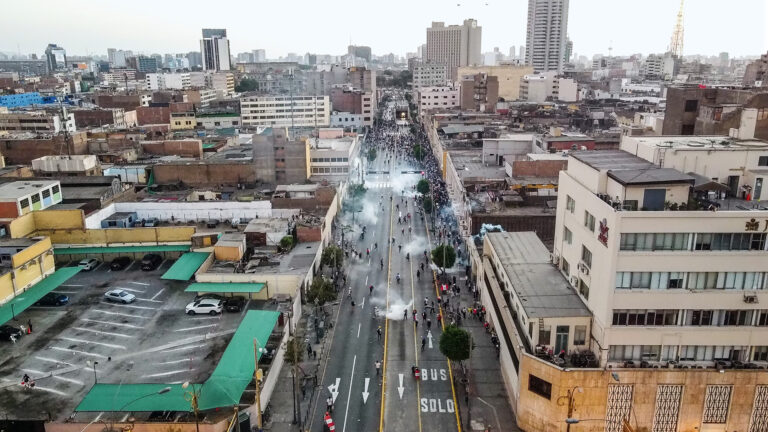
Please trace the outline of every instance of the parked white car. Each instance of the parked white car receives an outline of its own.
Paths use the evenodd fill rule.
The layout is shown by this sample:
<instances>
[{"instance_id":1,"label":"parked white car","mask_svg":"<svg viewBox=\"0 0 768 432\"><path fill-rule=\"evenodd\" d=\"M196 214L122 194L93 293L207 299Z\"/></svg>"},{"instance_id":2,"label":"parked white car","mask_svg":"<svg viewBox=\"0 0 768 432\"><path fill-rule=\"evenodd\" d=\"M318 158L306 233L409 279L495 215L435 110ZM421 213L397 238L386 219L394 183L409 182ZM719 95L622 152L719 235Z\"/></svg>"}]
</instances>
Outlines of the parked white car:
<instances>
[{"instance_id":1,"label":"parked white car","mask_svg":"<svg viewBox=\"0 0 768 432\"><path fill-rule=\"evenodd\" d=\"M96 259L92 258L88 258L81 260L77 265L85 271L89 271L94 269L98 266L100 262Z\"/></svg>"},{"instance_id":2,"label":"parked white car","mask_svg":"<svg viewBox=\"0 0 768 432\"><path fill-rule=\"evenodd\" d=\"M126 304L131 303L136 300L136 296L124 290L118 289L114 289L116 290L111 290L105 293L104 296L106 300Z\"/></svg>"},{"instance_id":3,"label":"parked white car","mask_svg":"<svg viewBox=\"0 0 768 432\"><path fill-rule=\"evenodd\" d=\"M223 307L223 302L218 299L205 298L194 302L190 303L186 306L185 310L188 315L203 314L207 314L214 315L222 313Z\"/></svg>"}]
</instances>

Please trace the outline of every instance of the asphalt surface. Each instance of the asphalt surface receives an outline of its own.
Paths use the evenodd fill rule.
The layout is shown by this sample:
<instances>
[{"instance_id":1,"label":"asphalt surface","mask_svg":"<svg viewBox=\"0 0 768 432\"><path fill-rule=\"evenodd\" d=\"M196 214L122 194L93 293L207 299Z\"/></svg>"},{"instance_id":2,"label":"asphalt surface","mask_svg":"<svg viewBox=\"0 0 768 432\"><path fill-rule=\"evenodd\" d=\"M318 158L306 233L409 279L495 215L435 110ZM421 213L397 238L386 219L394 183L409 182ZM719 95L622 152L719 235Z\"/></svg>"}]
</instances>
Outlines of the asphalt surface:
<instances>
[{"instance_id":1,"label":"asphalt surface","mask_svg":"<svg viewBox=\"0 0 768 432\"><path fill-rule=\"evenodd\" d=\"M389 156L383 148L377 148L377 159L369 164L365 178L366 191L361 212L351 215L347 212L340 217L341 225L352 228L344 238L363 254L363 259L347 258L348 274L347 287L352 287L352 295L349 299L346 286L341 293L341 301L327 363L320 368L321 389L309 427L313 432L323 430L323 416L329 395L334 398L332 417L338 431L459 431L457 407L449 364L437 347L441 329L434 314L428 313L431 330L422 318L425 297L432 303L436 298L436 288L428 265L421 272L424 250L432 250L426 229L426 222L415 214L412 187L422 178L415 168ZM422 369L421 380L416 380L412 372L413 365ZM410 223L398 224L398 215L406 219L409 212L412 216ZM359 238L363 225L367 228L364 241ZM377 375L375 361L381 361L381 372ZM417 312L418 324L412 319L414 308ZM371 250L370 258L366 257L366 248ZM380 325L382 332L381 338L376 332ZM374 285L373 293L369 293L369 285ZM426 342L422 352L422 336ZM374 317L374 308L380 312ZM395 279L399 272L400 282Z\"/></svg>"}]
</instances>

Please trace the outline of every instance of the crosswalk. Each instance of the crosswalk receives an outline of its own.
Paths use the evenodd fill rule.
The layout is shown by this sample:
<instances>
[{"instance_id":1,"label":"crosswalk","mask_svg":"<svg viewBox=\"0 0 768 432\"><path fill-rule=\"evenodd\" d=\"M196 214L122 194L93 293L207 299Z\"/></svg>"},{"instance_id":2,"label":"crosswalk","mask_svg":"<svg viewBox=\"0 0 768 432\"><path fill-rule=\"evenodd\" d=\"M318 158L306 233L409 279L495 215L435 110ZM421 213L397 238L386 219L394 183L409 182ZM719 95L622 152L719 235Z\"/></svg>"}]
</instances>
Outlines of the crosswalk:
<instances>
[{"instance_id":1,"label":"crosswalk","mask_svg":"<svg viewBox=\"0 0 768 432\"><path fill-rule=\"evenodd\" d=\"M391 186L390 182L371 182L367 181L365 185L367 189L387 189L391 188Z\"/></svg>"}]
</instances>

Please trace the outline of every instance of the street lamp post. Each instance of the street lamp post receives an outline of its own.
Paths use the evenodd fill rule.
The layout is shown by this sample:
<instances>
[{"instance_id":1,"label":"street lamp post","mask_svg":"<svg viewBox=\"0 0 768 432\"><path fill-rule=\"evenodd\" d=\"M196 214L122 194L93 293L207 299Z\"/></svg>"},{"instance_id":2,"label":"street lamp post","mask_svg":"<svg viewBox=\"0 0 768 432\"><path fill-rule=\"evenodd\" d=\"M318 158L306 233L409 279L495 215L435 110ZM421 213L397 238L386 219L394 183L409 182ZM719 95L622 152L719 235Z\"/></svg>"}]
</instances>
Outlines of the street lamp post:
<instances>
[{"instance_id":1,"label":"street lamp post","mask_svg":"<svg viewBox=\"0 0 768 432\"><path fill-rule=\"evenodd\" d=\"M99 364L98 361L94 361L92 362L89 360L85 362L88 366L92 366L94 377L94 385L98 383L97 379L97 375L96 366Z\"/></svg>"},{"instance_id":2,"label":"street lamp post","mask_svg":"<svg viewBox=\"0 0 768 432\"><path fill-rule=\"evenodd\" d=\"M258 339L254 336L254 356L255 364L254 369L255 393L255 402L257 410L257 423L258 431L261 432L263 427L263 421L261 409L261 383L263 376L263 374L259 367L259 353L266 353L266 348L260 346Z\"/></svg>"},{"instance_id":3,"label":"street lamp post","mask_svg":"<svg viewBox=\"0 0 768 432\"><path fill-rule=\"evenodd\" d=\"M557 402L558 406L562 406L567 403L567 417L566 424L567 422L566 432L570 432L570 425L573 424L568 422L568 419L572 419L572 416L575 409L575 392L583 393L583 389L579 386L575 386L575 387L568 389L566 395L558 397Z\"/></svg>"},{"instance_id":4,"label":"street lamp post","mask_svg":"<svg viewBox=\"0 0 768 432\"><path fill-rule=\"evenodd\" d=\"M182 384L182 388L185 390L191 386L192 390L184 392L184 398L190 403L193 410L196 428L196 432L199 432L199 420L198 401L200 393L200 389L198 389L194 383L186 382Z\"/></svg>"}]
</instances>

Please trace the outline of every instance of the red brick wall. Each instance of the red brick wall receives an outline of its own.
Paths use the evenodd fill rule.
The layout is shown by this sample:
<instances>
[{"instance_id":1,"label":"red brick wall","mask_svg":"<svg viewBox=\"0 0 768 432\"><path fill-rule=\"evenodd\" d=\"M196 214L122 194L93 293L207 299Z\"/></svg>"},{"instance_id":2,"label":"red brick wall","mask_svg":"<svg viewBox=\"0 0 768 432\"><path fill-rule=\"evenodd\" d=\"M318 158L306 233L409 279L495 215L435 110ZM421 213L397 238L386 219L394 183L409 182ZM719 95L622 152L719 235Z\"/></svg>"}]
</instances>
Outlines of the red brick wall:
<instances>
[{"instance_id":1,"label":"red brick wall","mask_svg":"<svg viewBox=\"0 0 768 432\"><path fill-rule=\"evenodd\" d=\"M5 218L16 218L18 215L18 210L16 202L0 202L0 217Z\"/></svg>"},{"instance_id":2,"label":"red brick wall","mask_svg":"<svg viewBox=\"0 0 768 432\"><path fill-rule=\"evenodd\" d=\"M202 140L187 139L189 140L176 140L156 141L140 142L144 153L155 155L177 155L182 157L201 158L202 156Z\"/></svg>"},{"instance_id":3,"label":"red brick wall","mask_svg":"<svg viewBox=\"0 0 768 432\"><path fill-rule=\"evenodd\" d=\"M138 125L159 124L170 124L170 107L137 107L136 109Z\"/></svg>"},{"instance_id":4,"label":"red brick wall","mask_svg":"<svg viewBox=\"0 0 768 432\"><path fill-rule=\"evenodd\" d=\"M185 102L176 102L169 104L170 112L174 113L179 112L190 112L194 111L195 107L195 103Z\"/></svg>"},{"instance_id":5,"label":"red brick wall","mask_svg":"<svg viewBox=\"0 0 768 432\"><path fill-rule=\"evenodd\" d=\"M567 169L567 158L561 161L557 160L523 161L512 161L512 173L514 177L558 177L561 170Z\"/></svg>"},{"instance_id":6,"label":"red brick wall","mask_svg":"<svg viewBox=\"0 0 768 432\"><path fill-rule=\"evenodd\" d=\"M336 88L331 90L330 100L332 104L334 111L347 112L354 114L362 114L361 94L353 92L345 92L341 89Z\"/></svg>"},{"instance_id":7,"label":"red brick wall","mask_svg":"<svg viewBox=\"0 0 768 432\"><path fill-rule=\"evenodd\" d=\"M306 242L317 242L321 241L322 237L321 227L319 226L315 227L297 226L297 237L299 243Z\"/></svg>"},{"instance_id":8,"label":"red brick wall","mask_svg":"<svg viewBox=\"0 0 768 432\"><path fill-rule=\"evenodd\" d=\"M214 164L200 163L190 163L189 165L185 164L158 164L153 167L155 182L159 184L172 184L182 182L188 185L220 185L235 186L239 183L252 183L256 181L255 171L253 165L249 163L218 163Z\"/></svg>"}]
</instances>

